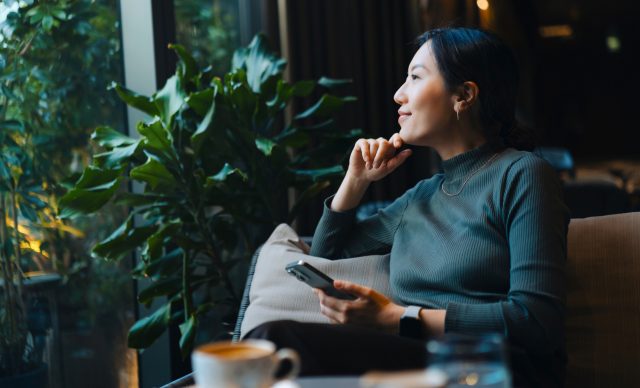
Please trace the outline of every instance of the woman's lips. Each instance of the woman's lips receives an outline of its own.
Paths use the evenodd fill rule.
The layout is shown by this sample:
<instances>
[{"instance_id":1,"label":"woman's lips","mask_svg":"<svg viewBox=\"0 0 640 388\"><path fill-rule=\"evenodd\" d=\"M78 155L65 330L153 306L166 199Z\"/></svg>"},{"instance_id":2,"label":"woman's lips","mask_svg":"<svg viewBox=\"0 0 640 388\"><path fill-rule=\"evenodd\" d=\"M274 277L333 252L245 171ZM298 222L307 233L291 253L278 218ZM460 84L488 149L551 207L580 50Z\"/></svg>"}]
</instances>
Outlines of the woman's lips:
<instances>
[{"instance_id":1,"label":"woman's lips","mask_svg":"<svg viewBox=\"0 0 640 388\"><path fill-rule=\"evenodd\" d=\"M398 122L400 125L407 119L412 115L410 114L400 114L399 119L398 117Z\"/></svg>"}]
</instances>

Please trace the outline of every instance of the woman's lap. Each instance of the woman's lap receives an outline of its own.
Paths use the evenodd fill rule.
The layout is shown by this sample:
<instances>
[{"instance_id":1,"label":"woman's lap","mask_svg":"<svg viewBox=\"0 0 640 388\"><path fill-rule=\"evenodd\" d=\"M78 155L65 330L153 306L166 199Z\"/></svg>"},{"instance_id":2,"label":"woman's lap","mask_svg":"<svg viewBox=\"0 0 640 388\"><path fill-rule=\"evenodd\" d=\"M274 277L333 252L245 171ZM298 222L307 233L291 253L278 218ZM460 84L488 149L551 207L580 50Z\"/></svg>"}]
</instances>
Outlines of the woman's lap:
<instances>
[{"instance_id":1,"label":"woman's lap","mask_svg":"<svg viewBox=\"0 0 640 388\"><path fill-rule=\"evenodd\" d=\"M426 350L423 341L410 339L365 328L359 326L310 323L283 320L266 323L250 331L244 338L265 339L272 341L280 348L292 348L298 352L302 360L301 375L358 375L371 370L395 370L423 368L426 364Z\"/></svg>"},{"instance_id":2,"label":"woman's lap","mask_svg":"<svg viewBox=\"0 0 640 388\"><path fill-rule=\"evenodd\" d=\"M305 376L318 375L359 375L372 370L400 370L424 368L427 364L426 348L424 340L415 340L352 325L323 324L319 323L305 323L288 320L266 322L250 331L243 339L266 339L275 343L278 348L290 348L297 351L302 360L301 375ZM526 353L510 347L510 364L512 371L514 387L557 386L555 379L543 383L548 377L541 371L532 369L530 360Z\"/></svg>"}]
</instances>

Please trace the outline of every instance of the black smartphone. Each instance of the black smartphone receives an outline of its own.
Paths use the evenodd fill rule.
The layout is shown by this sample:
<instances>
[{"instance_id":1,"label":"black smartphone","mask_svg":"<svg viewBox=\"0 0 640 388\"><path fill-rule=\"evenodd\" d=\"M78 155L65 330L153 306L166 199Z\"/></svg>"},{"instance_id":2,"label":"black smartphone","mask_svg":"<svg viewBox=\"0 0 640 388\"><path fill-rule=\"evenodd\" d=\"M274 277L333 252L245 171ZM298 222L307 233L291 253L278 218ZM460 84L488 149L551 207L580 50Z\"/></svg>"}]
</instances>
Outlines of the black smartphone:
<instances>
[{"instance_id":1,"label":"black smartphone","mask_svg":"<svg viewBox=\"0 0 640 388\"><path fill-rule=\"evenodd\" d=\"M290 275L294 276L299 280L314 288L321 289L325 294L339 299L348 300L355 300L357 297L339 290L334 287L333 283L333 279L308 263L302 260L290 263L284 268Z\"/></svg>"}]
</instances>

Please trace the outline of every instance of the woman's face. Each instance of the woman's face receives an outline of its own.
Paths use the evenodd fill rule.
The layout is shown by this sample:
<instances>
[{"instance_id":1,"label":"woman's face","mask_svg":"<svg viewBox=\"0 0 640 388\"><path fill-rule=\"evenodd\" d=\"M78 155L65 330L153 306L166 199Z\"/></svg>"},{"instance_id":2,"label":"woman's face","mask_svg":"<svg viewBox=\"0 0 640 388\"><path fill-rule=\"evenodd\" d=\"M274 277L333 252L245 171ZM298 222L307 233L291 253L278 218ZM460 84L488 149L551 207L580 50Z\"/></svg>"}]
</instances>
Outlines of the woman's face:
<instances>
[{"instance_id":1,"label":"woman's face","mask_svg":"<svg viewBox=\"0 0 640 388\"><path fill-rule=\"evenodd\" d=\"M431 44L427 42L421 46L414 56L410 64L406 81L397 91L394 96L395 102L401 105L399 111L400 136L407 143L412 145L431 146L440 142L455 118L455 112L453 108L453 95L446 89L444 80L437 67L436 61L431 49Z\"/></svg>"}]
</instances>

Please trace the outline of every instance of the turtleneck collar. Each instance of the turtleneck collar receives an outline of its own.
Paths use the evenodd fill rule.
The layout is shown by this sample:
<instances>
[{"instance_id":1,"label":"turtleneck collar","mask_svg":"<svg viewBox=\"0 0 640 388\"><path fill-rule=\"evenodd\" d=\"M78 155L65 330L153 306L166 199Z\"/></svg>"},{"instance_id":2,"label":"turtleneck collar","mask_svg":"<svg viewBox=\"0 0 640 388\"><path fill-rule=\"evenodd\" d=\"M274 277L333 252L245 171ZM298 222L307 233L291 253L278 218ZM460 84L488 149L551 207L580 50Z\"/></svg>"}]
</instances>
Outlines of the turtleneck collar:
<instances>
[{"instance_id":1,"label":"turtleneck collar","mask_svg":"<svg viewBox=\"0 0 640 388\"><path fill-rule=\"evenodd\" d=\"M464 179L479 168L497 153L504 149L505 145L501 139L495 139L484 143L478 147L455 156L449 159L442 161L442 167L446 181L452 184L457 181Z\"/></svg>"}]
</instances>

